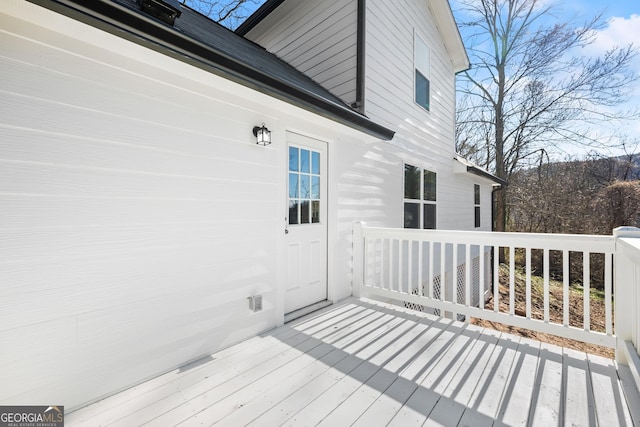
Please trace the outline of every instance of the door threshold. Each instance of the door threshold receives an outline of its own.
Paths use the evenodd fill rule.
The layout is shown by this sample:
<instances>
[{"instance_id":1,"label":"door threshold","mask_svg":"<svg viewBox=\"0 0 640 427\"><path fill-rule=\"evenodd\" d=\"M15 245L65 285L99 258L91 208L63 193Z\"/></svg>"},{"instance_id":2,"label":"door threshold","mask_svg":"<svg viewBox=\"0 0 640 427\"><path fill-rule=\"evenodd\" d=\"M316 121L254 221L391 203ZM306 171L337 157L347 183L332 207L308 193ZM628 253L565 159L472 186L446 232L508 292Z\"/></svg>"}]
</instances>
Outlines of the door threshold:
<instances>
[{"instance_id":1,"label":"door threshold","mask_svg":"<svg viewBox=\"0 0 640 427\"><path fill-rule=\"evenodd\" d=\"M284 315L284 324L289 322L300 318L306 315L326 307L334 303L328 300L324 300L291 312Z\"/></svg>"}]
</instances>

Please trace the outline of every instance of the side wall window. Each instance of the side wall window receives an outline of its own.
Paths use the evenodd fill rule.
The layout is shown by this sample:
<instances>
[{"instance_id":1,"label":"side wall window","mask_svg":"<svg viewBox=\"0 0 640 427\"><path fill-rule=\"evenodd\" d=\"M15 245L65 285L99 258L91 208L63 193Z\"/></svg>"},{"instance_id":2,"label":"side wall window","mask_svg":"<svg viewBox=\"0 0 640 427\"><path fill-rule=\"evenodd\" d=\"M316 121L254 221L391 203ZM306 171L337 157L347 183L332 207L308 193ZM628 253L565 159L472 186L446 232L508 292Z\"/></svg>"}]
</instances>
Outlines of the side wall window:
<instances>
[{"instance_id":1,"label":"side wall window","mask_svg":"<svg viewBox=\"0 0 640 427\"><path fill-rule=\"evenodd\" d=\"M418 34L414 32L414 46L415 90L415 102L427 110L431 109L430 108L430 52L427 45Z\"/></svg>"},{"instance_id":2,"label":"side wall window","mask_svg":"<svg viewBox=\"0 0 640 427\"><path fill-rule=\"evenodd\" d=\"M429 229L435 229L437 224L436 219L436 210L437 180L436 173L407 164L405 164L404 179L404 228Z\"/></svg>"},{"instance_id":3,"label":"side wall window","mask_svg":"<svg viewBox=\"0 0 640 427\"><path fill-rule=\"evenodd\" d=\"M480 209L480 185L476 184L474 184L474 209L475 227L478 228L481 226Z\"/></svg>"}]
</instances>

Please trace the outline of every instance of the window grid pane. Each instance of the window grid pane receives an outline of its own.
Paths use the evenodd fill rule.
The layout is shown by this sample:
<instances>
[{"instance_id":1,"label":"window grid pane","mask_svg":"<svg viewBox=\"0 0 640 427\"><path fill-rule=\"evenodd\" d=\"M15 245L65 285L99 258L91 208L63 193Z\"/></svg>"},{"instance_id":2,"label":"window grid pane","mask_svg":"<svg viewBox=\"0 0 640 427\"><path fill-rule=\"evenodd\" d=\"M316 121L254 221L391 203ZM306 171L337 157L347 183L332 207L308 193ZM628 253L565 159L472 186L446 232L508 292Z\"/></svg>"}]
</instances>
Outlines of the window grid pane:
<instances>
[{"instance_id":1,"label":"window grid pane","mask_svg":"<svg viewBox=\"0 0 640 427\"><path fill-rule=\"evenodd\" d=\"M436 204L424 204L424 224L423 229L436 229Z\"/></svg>"},{"instance_id":2,"label":"window grid pane","mask_svg":"<svg viewBox=\"0 0 640 427\"><path fill-rule=\"evenodd\" d=\"M425 170L424 173L424 200L431 201L436 201L436 174L433 172Z\"/></svg>"},{"instance_id":3,"label":"window grid pane","mask_svg":"<svg viewBox=\"0 0 640 427\"><path fill-rule=\"evenodd\" d=\"M405 179L404 198L406 199L421 200L420 190L420 186L421 170L417 167L405 164Z\"/></svg>"},{"instance_id":4,"label":"window grid pane","mask_svg":"<svg viewBox=\"0 0 640 427\"><path fill-rule=\"evenodd\" d=\"M415 102L424 108L428 110L430 109L429 103L430 93L429 80L421 73L416 69L415 88Z\"/></svg>"},{"instance_id":5,"label":"window grid pane","mask_svg":"<svg viewBox=\"0 0 640 427\"><path fill-rule=\"evenodd\" d=\"M408 228L419 229L420 227L420 204L416 203L406 202L404 205L404 228Z\"/></svg>"}]
</instances>

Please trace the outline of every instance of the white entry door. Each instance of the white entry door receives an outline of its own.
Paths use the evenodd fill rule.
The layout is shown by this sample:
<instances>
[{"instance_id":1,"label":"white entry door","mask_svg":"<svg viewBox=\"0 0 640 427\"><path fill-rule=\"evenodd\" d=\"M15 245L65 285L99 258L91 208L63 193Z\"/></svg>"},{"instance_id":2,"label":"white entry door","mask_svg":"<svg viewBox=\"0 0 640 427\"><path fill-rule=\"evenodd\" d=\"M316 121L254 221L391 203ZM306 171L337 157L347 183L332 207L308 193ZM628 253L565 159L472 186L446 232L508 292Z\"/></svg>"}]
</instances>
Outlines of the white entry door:
<instances>
[{"instance_id":1,"label":"white entry door","mask_svg":"<svg viewBox=\"0 0 640 427\"><path fill-rule=\"evenodd\" d=\"M287 256L288 266L287 287L285 301L285 314L327 299L327 143L292 133L288 133L288 187L287 197L288 207L287 230Z\"/></svg>"}]
</instances>

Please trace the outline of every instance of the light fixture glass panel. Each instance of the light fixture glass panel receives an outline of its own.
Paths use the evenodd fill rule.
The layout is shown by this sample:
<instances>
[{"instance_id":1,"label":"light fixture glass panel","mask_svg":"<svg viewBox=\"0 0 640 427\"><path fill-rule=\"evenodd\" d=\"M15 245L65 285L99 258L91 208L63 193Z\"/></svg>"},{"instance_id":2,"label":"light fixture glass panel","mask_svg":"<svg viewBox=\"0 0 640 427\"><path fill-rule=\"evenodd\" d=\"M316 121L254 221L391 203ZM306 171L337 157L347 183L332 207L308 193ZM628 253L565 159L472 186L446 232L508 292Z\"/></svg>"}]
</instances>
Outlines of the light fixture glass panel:
<instances>
[{"instance_id":1,"label":"light fixture glass panel","mask_svg":"<svg viewBox=\"0 0 640 427\"><path fill-rule=\"evenodd\" d=\"M259 132L258 136L262 139L260 139L262 145L267 145L271 144L271 133L267 128L263 127L262 130L261 128L262 132L261 135Z\"/></svg>"},{"instance_id":2,"label":"light fixture glass panel","mask_svg":"<svg viewBox=\"0 0 640 427\"><path fill-rule=\"evenodd\" d=\"M299 149L295 147L289 147L289 170L292 171L299 171Z\"/></svg>"}]
</instances>

